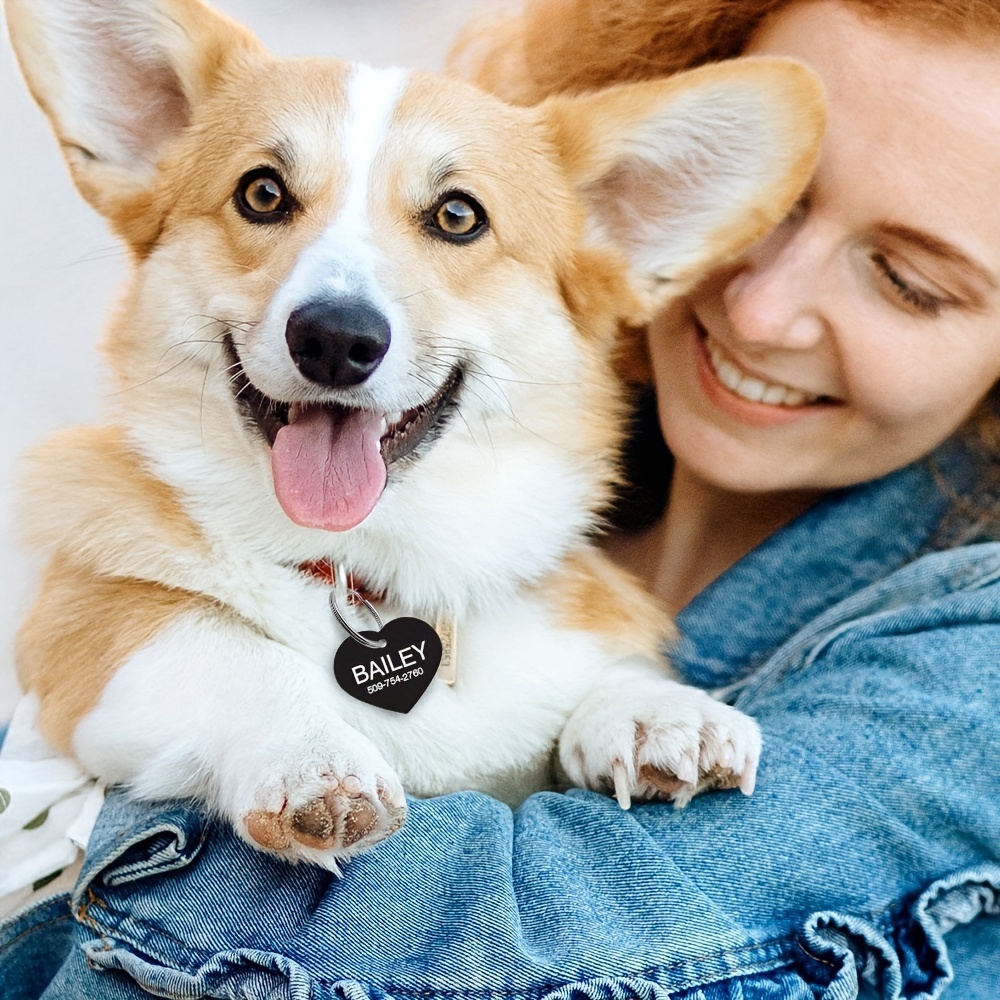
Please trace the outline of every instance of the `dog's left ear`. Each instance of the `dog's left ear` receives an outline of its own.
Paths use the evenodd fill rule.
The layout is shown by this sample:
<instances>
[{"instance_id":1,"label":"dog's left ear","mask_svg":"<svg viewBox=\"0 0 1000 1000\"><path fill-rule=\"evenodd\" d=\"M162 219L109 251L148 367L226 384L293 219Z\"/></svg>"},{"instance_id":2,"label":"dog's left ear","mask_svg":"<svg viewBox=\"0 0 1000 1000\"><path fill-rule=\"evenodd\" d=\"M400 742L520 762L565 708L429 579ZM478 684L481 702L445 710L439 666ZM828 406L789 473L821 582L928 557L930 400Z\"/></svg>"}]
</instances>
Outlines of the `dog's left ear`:
<instances>
[{"instance_id":1,"label":"dog's left ear","mask_svg":"<svg viewBox=\"0 0 1000 1000\"><path fill-rule=\"evenodd\" d=\"M583 96L551 98L537 108L587 209L590 242L623 253L646 315L629 318L645 322L671 298L686 291L710 266L734 257L783 219L810 180L817 160L826 118L821 84L811 70L789 59L744 58L702 67L664 80L617 86Z\"/></svg>"},{"instance_id":2,"label":"dog's left ear","mask_svg":"<svg viewBox=\"0 0 1000 1000\"><path fill-rule=\"evenodd\" d=\"M5 5L11 41L31 92L51 120L75 183L83 195L133 247L148 241L152 218L143 204L171 142L191 121L193 109L210 94L229 63L261 47L249 32L197 0L7 0Z\"/></svg>"}]
</instances>

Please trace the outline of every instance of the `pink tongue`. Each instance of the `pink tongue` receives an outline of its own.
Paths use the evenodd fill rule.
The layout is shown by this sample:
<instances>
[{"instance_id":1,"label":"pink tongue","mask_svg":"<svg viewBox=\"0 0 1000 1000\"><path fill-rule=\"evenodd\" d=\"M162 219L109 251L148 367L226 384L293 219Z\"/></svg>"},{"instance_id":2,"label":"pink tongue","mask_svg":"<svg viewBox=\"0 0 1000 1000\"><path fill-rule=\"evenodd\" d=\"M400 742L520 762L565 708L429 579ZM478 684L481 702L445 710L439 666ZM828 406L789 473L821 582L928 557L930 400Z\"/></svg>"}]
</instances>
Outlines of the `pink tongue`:
<instances>
[{"instance_id":1,"label":"pink tongue","mask_svg":"<svg viewBox=\"0 0 1000 1000\"><path fill-rule=\"evenodd\" d=\"M277 499L290 519L300 525L334 531L347 530L362 522L375 506L385 486L386 469L380 453L381 415L359 411L333 411L317 405L305 409L296 421L279 429L271 451L272 472Z\"/></svg>"}]
</instances>

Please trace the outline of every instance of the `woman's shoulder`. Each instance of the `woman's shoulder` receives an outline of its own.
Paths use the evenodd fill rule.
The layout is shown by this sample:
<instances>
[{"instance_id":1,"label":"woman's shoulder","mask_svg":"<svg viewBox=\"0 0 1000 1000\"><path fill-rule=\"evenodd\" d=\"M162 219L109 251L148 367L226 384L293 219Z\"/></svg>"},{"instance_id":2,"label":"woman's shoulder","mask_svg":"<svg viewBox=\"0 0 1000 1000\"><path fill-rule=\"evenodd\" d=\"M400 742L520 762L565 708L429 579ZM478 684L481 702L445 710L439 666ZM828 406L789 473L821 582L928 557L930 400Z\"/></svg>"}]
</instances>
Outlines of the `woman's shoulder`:
<instances>
[{"instance_id":1,"label":"woman's shoulder","mask_svg":"<svg viewBox=\"0 0 1000 1000\"><path fill-rule=\"evenodd\" d=\"M798 638L814 646L840 635L851 635L859 638L965 626L1000 625L1000 542L988 541L923 554L834 605L803 629Z\"/></svg>"},{"instance_id":2,"label":"woman's shoulder","mask_svg":"<svg viewBox=\"0 0 1000 1000\"><path fill-rule=\"evenodd\" d=\"M959 716L970 707L963 697L989 683L988 700L1000 697L996 682L996 658L1000 643L1000 542L986 542L924 554L822 612L779 647L764 664L740 685L740 706L753 713L780 685L784 702L792 685L811 699L823 698L836 689L839 697L872 705L872 691L887 692L892 705L940 703L959 693L954 715Z\"/></svg>"}]
</instances>

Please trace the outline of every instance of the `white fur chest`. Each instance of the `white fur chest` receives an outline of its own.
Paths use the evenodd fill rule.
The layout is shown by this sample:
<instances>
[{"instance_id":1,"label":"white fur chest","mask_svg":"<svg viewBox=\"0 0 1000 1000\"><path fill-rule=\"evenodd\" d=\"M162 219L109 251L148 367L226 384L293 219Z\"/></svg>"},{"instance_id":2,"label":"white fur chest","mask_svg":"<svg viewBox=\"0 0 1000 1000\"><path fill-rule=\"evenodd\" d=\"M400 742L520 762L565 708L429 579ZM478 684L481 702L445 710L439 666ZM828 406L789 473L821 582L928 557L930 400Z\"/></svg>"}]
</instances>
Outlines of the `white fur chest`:
<instances>
[{"instance_id":1,"label":"white fur chest","mask_svg":"<svg viewBox=\"0 0 1000 1000\"><path fill-rule=\"evenodd\" d=\"M552 783L552 751L568 716L609 658L594 634L568 631L554 627L550 610L532 590L491 603L488 611L474 610L456 621L457 680L453 687L435 679L411 711L403 715L358 701L336 685L333 672L334 655L347 636L335 620L330 605L333 589L304 575L297 568L271 568L265 579L244 569L237 591L227 594L227 602L260 625L272 638L298 652L315 666L317 683L327 689L338 716L377 745L412 795L434 795L461 788L476 788L512 802ZM384 622L413 613L395 603L383 602L376 606ZM349 611L341 602L342 609L358 630L374 627L363 610Z\"/></svg>"}]
</instances>

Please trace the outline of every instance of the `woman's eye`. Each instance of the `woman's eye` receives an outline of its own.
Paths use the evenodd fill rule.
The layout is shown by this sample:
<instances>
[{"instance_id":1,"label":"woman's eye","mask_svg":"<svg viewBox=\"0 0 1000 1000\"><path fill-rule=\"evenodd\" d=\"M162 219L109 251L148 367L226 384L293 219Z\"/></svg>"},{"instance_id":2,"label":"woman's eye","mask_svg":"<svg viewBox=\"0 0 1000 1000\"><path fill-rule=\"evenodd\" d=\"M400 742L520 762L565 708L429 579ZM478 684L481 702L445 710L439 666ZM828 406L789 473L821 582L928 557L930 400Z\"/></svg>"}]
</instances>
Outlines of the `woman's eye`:
<instances>
[{"instance_id":1,"label":"woman's eye","mask_svg":"<svg viewBox=\"0 0 1000 1000\"><path fill-rule=\"evenodd\" d=\"M482 206L470 196L462 194L449 194L442 199L429 215L428 226L434 234L456 242L468 241L483 233L488 221Z\"/></svg>"},{"instance_id":2,"label":"woman's eye","mask_svg":"<svg viewBox=\"0 0 1000 1000\"><path fill-rule=\"evenodd\" d=\"M244 218L251 222L264 224L286 221L295 205L278 173L268 168L259 168L245 174L240 180L234 195L234 201L237 209Z\"/></svg>"},{"instance_id":3,"label":"woman's eye","mask_svg":"<svg viewBox=\"0 0 1000 1000\"><path fill-rule=\"evenodd\" d=\"M903 278L890 263L884 254L874 253L871 259L878 271L883 283L891 293L907 307L923 315L930 316L937 316L944 307L949 304L949 300L919 287Z\"/></svg>"}]
</instances>

